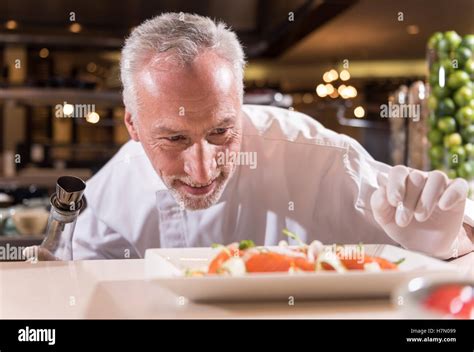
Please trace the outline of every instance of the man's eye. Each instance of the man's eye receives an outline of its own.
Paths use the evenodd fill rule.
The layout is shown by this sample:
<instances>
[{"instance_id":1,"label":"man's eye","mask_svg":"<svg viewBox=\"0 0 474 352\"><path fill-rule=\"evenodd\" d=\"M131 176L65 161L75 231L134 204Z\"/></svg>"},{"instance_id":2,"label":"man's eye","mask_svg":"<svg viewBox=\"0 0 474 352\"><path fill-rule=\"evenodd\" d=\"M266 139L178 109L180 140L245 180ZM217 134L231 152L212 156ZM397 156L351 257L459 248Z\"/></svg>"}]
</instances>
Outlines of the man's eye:
<instances>
[{"instance_id":1,"label":"man's eye","mask_svg":"<svg viewBox=\"0 0 474 352\"><path fill-rule=\"evenodd\" d=\"M165 138L168 140L174 142L178 141L185 140L185 137L181 135L176 135L178 136L172 136Z\"/></svg>"},{"instance_id":2,"label":"man's eye","mask_svg":"<svg viewBox=\"0 0 474 352\"><path fill-rule=\"evenodd\" d=\"M223 134L227 132L228 128L219 128L215 129L212 133L214 135L219 135Z\"/></svg>"}]
</instances>

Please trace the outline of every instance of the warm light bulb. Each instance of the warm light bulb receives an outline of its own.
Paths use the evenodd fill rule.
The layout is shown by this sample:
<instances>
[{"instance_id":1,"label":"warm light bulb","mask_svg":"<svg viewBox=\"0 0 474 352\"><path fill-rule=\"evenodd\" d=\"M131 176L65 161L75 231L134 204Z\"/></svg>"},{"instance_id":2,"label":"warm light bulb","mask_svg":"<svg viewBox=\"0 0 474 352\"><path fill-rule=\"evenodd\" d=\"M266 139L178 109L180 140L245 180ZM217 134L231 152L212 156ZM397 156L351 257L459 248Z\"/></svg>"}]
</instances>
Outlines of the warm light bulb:
<instances>
[{"instance_id":1,"label":"warm light bulb","mask_svg":"<svg viewBox=\"0 0 474 352\"><path fill-rule=\"evenodd\" d=\"M328 75L331 81L337 80L339 76L338 75L337 71L334 69L333 69L329 71Z\"/></svg>"},{"instance_id":2,"label":"warm light bulb","mask_svg":"<svg viewBox=\"0 0 474 352\"><path fill-rule=\"evenodd\" d=\"M414 35L418 34L420 30L418 26L416 25L409 25L409 27L408 25L406 29L408 33L408 34L413 35Z\"/></svg>"},{"instance_id":3,"label":"warm light bulb","mask_svg":"<svg viewBox=\"0 0 474 352\"><path fill-rule=\"evenodd\" d=\"M363 107L361 106L359 106L354 109L354 113L355 117L360 118L364 117L365 115L365 111Z\"/></svg>"},{"instance_id":4,"label":"warm light bulb","mask_svg":"<svg viewBox=\"0 0 474 352\"><path fill-rule=\"evenodd\" d=\"M73 114L74 110L74 106L70 104L65 104L63 107L63 111L64 115L69 116Z\"/></svg>"},{"instance_id":5,"label":"warm light bulb","mask_svg":"<svg viewBox=\"0 0 474 352\"><path fill-rule=\"evenodd\" d=\"M5 27L9 30L13 30L17 29L18 26L18 22L14 20L9 20L5 23Z\"/></svg>"},{"instance_id":6,"label":"warm light bulb","mask_svg":"<svg viewBox=\"0 0 474 352\"><path fill-rule=\"evenodd\" d=\"M99 114L95 112L91 112L88 116L87 114L86 121L93 124L99 122L100 118Z\"/></svg>"},{"instance_id":7,"label":"warm light bulb","mask_svg":"<svg viewBox=\"0 0 474 352\"><path fill-rule=\"evenodd\" d=\"M330 77L329 72L325 72L323 76L323 80L326 82L331 82L331 78Z\"/></svg>"},{"instance_id":8,"label":"warm light bulb","mask_svg":"<svg viewBox=\"0 0 474 352\"><path fill-rule=\"evenodd\" d=\"M347 86L345 90L346 94L348 97L353 98L357 96L357 91L355 87L351 86Z\"/></svg>"},{"instance_id":9,"label":"warm light bulb","mask_svg":"<svg viewBox=\"0 0 474 352\"><path fill-rule=\"evenodd\" d=\"M325 86L327 94L329 95L333 93L335 89L334 88L332 84L326 84Z\"/></svg>"},{"instance_id":10,"label":"warm light bulb","mask_svg":"<svg viewBox=\"0 0 474 352\"><path fill-rule=\"evenodd\" d=\"M78 23L72 23L69 27L69 31L73 33L78 33L82 31L82 26Z\"/></svg>"},{"instance_id":11,"label":"warm light bulb","mask_svg":"<svg viewBox=\"0 0 474 352\"><path fill-rule=\"evenodd\" d=\"M342 70L339 75L339 76L342 81L346 81L350 79L351 76L350 75L349 71L345 70Z\"/></svg>"},{"instance_id":12,"label":"warm light bulb","mask_svg":"<svg viewBox=\"0 0 474 352\"><path fill-rule=\"evenodd\" d=\"M49 55L49 50L46 48L42 48L39 52L39 56L44 59L48 57Z\"/></svg>"},{"instance_id":13,"label":"warm light bulb","mask_svg":"<svg viewBox=\"0 0 474 352\"><path fill-rule=\"evenodd\" d=\"M346 99L345 93L346 89L346 86L343 84L339 86L337 90L339 94L342 98Z\"/></svg>"},{"instance_id":14,"label":"warm light bulb","mask_svg":"<svg viewBox=\"0 0 474 352\"><path fill-rule=\"evenodd\" d=\"M316 89L316 92L319 97L324 97L328 94L326 86L323 84L319 84Z\"/></svg>"}]
</instances>

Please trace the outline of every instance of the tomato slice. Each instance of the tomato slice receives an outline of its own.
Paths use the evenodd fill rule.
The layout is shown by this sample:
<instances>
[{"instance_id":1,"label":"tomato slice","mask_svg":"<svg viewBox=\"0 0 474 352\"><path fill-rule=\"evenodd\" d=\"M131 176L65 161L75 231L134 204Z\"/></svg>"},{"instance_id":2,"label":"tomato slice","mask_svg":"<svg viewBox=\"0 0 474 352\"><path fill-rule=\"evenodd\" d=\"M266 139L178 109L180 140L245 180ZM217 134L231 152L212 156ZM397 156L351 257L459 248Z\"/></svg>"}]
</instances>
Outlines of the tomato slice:
<instances>
[{"instance_id":1,"label":"tomato slice","mask_svg":"<svg viewBox=\"0 0 474 352\"><path fill-rule=\"evenodd\" d=\"M315 271L315 263L309 261L305 258L288 255L272 252L260 252L251 255L245 262L247 272L286 272L293 268L305 271ZM362 261L358 258L350 259L343 258L343 256L339 255L340 260L347 270L364 270L364 264L377 262L382 270L397 270L397 265L389 261L379 257L365 256ZM235 247L227 247L218 254L210 263L208 271L209 274L217 274L224 263L233 256L237 256L242 257L246 250L240 250ZM326 263L321 263L324 270L334 270L330 264ZM295 252L303 253L303 250L296 250Z\"/></svg>"},{"instance_id":2,"label":"tomato slice","mask_svg":"<svg viewBox=\"0 0 474 352\"><path fill-rule=\"evenodd\" d=\"M370 263L374 262L378 263L382 270L397 270L397 265L385 259L378 257L364 256L363 260L356 258L352 258L348 259L343 257L342 259L340 255L339 258L344 266L348 270L364 270L364 265ZM334 270L331 265L326 263L322 263L323 269L328 270Z\"/></svg>"},{"instance_id":3,"label":"tomato slice","mask_svg":"<svg viewBox=\"0 0 474 352\"><path fill-rule=\"evenodd\" d=\"M208 272L210 274L214 274L218 273L218 272L221 267L223 263L233 256L239 256L239 257L243 255L243 251L240 250L236 248L228 248L224 250L223 250L213 259L209 265Z\"/></svg>"},{"instance_id":4,"label":"tomato slice","mask_svg":"<svg viewBox=\"0 0 474 352\"><path fill-rule=\"evenodd\" d=\"M277 253L271 252L264 252L260 253L257 253L251 256L246 262L246 266L247 272L286 272L293 268L297 268L304 271L315 271L315 264L306 260L305 258L298 257L294 257Z\"/></svg>"}]
</instances>

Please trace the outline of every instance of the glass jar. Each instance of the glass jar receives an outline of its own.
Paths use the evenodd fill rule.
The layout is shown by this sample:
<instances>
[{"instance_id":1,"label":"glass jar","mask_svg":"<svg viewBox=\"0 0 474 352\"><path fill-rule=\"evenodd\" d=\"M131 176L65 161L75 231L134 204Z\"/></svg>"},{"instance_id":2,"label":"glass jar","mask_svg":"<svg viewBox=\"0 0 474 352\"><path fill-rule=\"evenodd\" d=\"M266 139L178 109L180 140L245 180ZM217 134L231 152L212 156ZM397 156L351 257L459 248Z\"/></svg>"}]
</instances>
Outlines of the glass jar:
<instances>
[{"instance_id":1,"label":"glass jar","mask_svg":"<svg viewBox=\"0 0 474 352\"><path fill-rule=\"evenodd\" d=\"M427 57L429 69L428 81L429 85L428 95L429 125L428 139L430 144L429 155L431 169L443 170L450 178L462 177L470 183L470 197L472 197L474 186L474 63L474 35L459 36L455 31L449 31L444 33L438 32L432 35L427 46Z\"/></svg>"}]
</instances>

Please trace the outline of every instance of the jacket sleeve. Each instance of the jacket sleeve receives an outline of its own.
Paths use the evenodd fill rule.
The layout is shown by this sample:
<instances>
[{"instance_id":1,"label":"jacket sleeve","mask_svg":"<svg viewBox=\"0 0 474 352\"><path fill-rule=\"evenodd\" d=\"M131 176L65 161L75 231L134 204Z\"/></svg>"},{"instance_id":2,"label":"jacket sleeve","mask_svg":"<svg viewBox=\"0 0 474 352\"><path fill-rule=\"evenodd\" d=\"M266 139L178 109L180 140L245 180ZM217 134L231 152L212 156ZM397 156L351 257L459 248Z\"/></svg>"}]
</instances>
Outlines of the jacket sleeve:
<instances>
[{"instance_id":1,"label":"jacket sleeve","mask_svg":"<svg viewBox=\"0 0 474 352\"><path fill-rule=\"evenodd\" d=\"M342 157L342 177L339 178L340 182L334 186L339 190L338 195L335 199L336 205L336 209L340 209L342 215L344 213L344 219L338 222L339 231L342 233L350 233L353 243L361 242L366 244L373 243L396 244L384 231L376 221L373 215L370 203L370 199L373 193L379 187L377 177L379 173L387 175L391 166L374 160L370 154L355 140L349 137L344 136L346 143L346 149Z\"/></svg>"},{"instance_id":2,"label":"jacket sleeve","mask_svg":"<svg viewBox=\"0 0 474 352\"><path fill-rule=\"evenodd\" d=\"M98 259L129 259L140 258L134 247L123 236L112 229L96 217L92 209L88 206L78 218L74 232L72 248L73 254L73 260Z\"/></svg>"}]
</instances>

